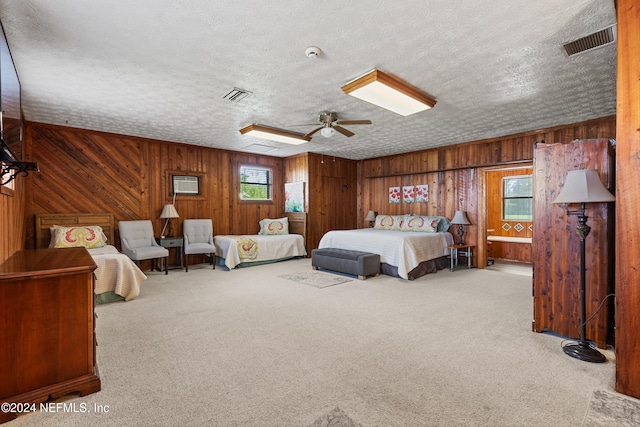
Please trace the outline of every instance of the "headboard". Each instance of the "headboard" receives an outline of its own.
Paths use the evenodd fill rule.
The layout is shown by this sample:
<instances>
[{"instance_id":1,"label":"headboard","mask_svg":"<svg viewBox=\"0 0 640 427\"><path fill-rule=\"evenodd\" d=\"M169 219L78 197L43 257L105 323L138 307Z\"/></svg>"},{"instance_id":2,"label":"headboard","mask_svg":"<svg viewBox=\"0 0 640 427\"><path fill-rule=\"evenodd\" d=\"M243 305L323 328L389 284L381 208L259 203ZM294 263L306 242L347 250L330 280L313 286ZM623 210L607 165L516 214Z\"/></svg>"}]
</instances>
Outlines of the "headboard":
<instances>
[{"instance_id":1,"label":"headboard","mask_svg":"<svg viewBox=\"0 0 640 427\"><path fill-rule=\"evenodd\" d=\"M115 245L114 216L110 213L78 213L74 214L35 214L35 223L36 249L49 247L51 237L50 233L50 229L53 225L66 226L100 226L108 239L106 244Z\"/></svg>"},{"instance_id":2,"label":"headboard","mask_svg":"<svg viewBox=\"0 0 640 427\"><path fill-rule=\"evenodd\" d=\"M302 234L304 243L306 246L306 224L307 214L303 212L287 212L282 215L288 218L289 230L289 234Z\"/></svg>"}]
</instances>

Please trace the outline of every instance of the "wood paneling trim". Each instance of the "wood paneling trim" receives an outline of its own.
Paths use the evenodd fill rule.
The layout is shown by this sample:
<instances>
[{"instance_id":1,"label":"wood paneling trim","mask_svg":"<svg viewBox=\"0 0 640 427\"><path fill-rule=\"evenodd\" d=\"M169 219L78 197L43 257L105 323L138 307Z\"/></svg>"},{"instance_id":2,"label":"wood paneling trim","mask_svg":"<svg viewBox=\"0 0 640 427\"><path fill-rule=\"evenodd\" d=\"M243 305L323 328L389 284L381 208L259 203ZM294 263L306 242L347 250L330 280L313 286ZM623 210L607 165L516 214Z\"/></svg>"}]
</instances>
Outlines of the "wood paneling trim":
<instances>
[{"instance_id":1,"label":"wood paneling trim","mask_svg":"<svg viewBox=\"0 0 640 427\"><path fill-rule=\"evenodd\" d=\"M637 335L640 330L640 270L637 266L638 262L637 255L640 250L640 243L637 237L640 227L640 192L637 187L640 180L640 156L638 155L640 146L640 63L638 59L640 48L640 6L637 0L618 0L618 40L617 121L617 187L615 208L617 217L616 242L616 391L635 397L640 399L640 340Z\"/></svg>"}]
</instances>

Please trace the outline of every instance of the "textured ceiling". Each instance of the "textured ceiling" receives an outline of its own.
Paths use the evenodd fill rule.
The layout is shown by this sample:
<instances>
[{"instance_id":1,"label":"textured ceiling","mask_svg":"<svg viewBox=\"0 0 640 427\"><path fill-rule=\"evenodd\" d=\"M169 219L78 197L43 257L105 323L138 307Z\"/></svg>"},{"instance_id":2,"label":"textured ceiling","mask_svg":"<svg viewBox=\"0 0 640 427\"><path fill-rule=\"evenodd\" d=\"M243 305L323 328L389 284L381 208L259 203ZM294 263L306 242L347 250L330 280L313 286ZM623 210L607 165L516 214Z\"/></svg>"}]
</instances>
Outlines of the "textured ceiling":
<instances>
[{"instance_id":1,"label":"textured ceiling","mask_svg":"<svg viewBox=\"0 0 640 427\"><path fill-rule=\"evenodd\" d=\"M616 95L616 43L567 58L562 45L616 23L613 0L406 0L394 2L380 0L320 1L284 0L269 1L241 0L91 0L1 0L0 16L22 86L23 110L27 120L239 151L257 152L280 157L309 152L354 159L375 157L521 132L615 114ZM396 75L433 96L438 101L434 109L404 117L343 94L340 86L374 68ZM336 133L330 140L315 133L310 143L295 146L242 136L238 130L253 122L305 133L319 126L318 115L323 110L336 111L341 120L371 119L372 125L344 126L356 134L350 138ZM250 96L236 103L222 97L235 86L251 92ZM322 53L315 60L305 56L305 48L317 45Z\"/></svg>"}]
</instances>

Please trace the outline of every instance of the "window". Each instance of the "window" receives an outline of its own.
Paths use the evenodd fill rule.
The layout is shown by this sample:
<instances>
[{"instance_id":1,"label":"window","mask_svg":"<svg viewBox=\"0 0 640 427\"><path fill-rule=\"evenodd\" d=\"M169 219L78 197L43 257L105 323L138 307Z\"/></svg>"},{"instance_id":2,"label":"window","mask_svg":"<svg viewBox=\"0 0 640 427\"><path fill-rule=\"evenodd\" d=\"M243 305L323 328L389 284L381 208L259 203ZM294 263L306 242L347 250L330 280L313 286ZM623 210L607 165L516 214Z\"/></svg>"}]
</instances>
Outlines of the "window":
<instances>
[{"instance_id":1,"label":"window","mask_svg":"<svg viewBox=\"0 0 640 427\"><path fill-rule=\"evenodd\" d=\"M508 221L532 221L532 203L533 199L532 192L532 175L524 176L512 176L503 178L503 220Z\"/></svg>"},{"instance_id":2,"label":"window","mask_svg":"<svg viewBox=\"0 0 640 427\"><path fill-rule=\"evenodd\" d=\"M240 200L261 201L267 201L272 199L272 173L271 169L251 166L240 166Z\"/></svg>"}]
</instances>

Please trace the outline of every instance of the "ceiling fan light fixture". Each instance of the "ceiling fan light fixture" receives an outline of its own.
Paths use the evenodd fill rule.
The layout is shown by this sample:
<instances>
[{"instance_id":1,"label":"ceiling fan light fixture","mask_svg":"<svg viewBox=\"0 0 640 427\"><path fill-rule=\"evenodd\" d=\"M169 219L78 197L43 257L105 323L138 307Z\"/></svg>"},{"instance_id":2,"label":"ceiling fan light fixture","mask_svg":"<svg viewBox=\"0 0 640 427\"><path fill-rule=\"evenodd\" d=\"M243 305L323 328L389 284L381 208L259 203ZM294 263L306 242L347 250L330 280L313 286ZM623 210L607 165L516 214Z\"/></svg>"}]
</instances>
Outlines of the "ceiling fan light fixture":
<instances>
[{"instance_id":1,"label":"ceiling fan light fixture","mask_svg":"<svg viewBox=\"0 0 640 427\"><path fill-rule=\"evenodd\" d=\"M391 111L403 116L407 116L422 111L429 109L434 107L437 101L432 97L426 93L395 77L375 69L362 76L351 81L342 87L343 92L349 95L373 104Z\"/></svg>"},{"instance_id":2,"label":"ceiling fan light fixture","mask_svg":"<svg viewBox=\"0 0 640 427\"><path fill-rule=\"evenodd\" d=\"M301 133L293 132L268 126L257 124L251 124L239 130L241 134L269 140L273 141L286 143L296 145L302 144L310 141L312 139Z\"/></svg>"},{"instance_id":3,"label":"ceiling fan light fixture","mask_svg":"<svg viewBox=\"0 0 640 427\"><path fill-rule=\"evenodd\" d=\"M335 129L331 127L323 127L320 132L323 137L328 138L329 138L335 134Z\"/></svg>"}]
</instances>

